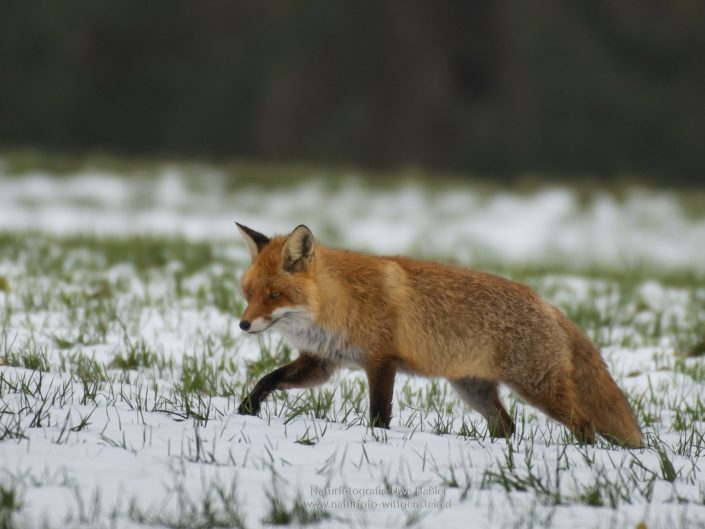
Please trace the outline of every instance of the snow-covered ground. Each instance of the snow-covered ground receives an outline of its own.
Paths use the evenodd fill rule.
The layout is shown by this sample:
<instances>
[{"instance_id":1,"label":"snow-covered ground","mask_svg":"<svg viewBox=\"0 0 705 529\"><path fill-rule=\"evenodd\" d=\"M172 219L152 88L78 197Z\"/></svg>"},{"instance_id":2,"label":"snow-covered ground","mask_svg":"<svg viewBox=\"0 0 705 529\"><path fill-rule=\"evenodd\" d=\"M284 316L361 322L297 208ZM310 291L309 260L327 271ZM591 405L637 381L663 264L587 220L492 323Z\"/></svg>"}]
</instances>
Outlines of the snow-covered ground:
<instances>
[{"instance_id":1,"label":"snow-covered ground","mask_svg":"<svg viewBox=\"0 0 705 529\"><path fill-rule=\"evenodd\" d=\"M26 174L20 179L0 175L0 230L35 229L54 234L94 233L104 235L145 234L180 235L199 240L233 239L234 219L266 233L287 231L302 222L340 245L386 253L408 252L452 256L464 262L490 257L518 263L563 260L573 263L630 265L652 263L670 267L692 267L705 271L705 210L695 220L684 213L675 194L635 189L618 199L613 194L597 192L588 205L569 189L554 187L527 194L500 192L490 194L465 186L430 191L421 186L411 184L372 192L352 176L332 186L314 178L311 182L283 189L267 189L242 181L234 190L225 176L212 170L193 175L167 168L149 178L129 177L92 171L56 179L45 173Z\"/></svg>"},{"instance_id":2,"label":"snow-covered ground","mask_svg":"<svg viewBox=\"0 0 705 529\"><path fill-rule=\"evenodd\" d=\"M705 527L705 368L702 357L682 358L705 341L705 286L696 282L705 272L705 215L686 214L675 194L635 189L619 199L604 191L586 203L566 188L547 188L533 193L489 192L467 186L439 190L418 185L373 189L353 180L332 185L317 180L277 189L229 185L226 176L213 171L195 175L169 167L151 178L92 172L59 177L39 172L21 177L0 173L0 310L0 432L0 518L17 527L257 527L272 522L328 527L636 527L642 520L650 528ZM235 414L243 392L290 353L272 336L257 340L242 336L236 324L243 303L236 282L247 264L247 253L233 226L234 219L266 233L283 232L306 222L321 241L368 251L448 258L463 264L498 262L576 319L601 346L612 373L630 397L649 440L649 448L628 451L605 444L578 446L563 428L503 391L517 421L518 433L512 441L490 440L483 420L456 398L446 383L402 376L397 378L391 431L367 429L367 392L363 373L346 370L320 389L273 394L258 418ZM521 275L526 264L545 267L550 273ZM643 277L615 276L614 270L639 270ZM677 268L692 279L672 279L670 272ZM566 272L595 268L589 277Z\"/></svg>"}]
</instances>

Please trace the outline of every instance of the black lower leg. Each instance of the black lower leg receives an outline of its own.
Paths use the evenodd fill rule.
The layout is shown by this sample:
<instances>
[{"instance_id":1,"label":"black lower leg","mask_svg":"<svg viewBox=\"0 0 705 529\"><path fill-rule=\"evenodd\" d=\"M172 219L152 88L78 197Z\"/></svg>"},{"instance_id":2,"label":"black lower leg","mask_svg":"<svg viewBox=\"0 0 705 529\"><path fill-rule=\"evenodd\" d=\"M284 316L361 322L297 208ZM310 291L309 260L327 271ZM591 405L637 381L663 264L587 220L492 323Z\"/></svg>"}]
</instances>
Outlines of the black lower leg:
<instances>
[{"instance_id":1,"label":"black lower leg","mask_svg":"<svg viewBox=\"0 0 705 529\"><path fill-rule=\"evenodd\" d=\"M296 360L266 375L260 379L253 390L243 400L238 409L238 413L248 415L254 415L259 412L262 401L274 390L301 387L308 387L323 383L328 380L335 370L335 365L302 352Z\"/></svg>"},{"instance_id":2,"label":"black lower leg","mask_svg":"<svg viewBox=\"0 0 705 529\"><path fill-rule=\"evenodd\" d=\"M238 409L238 414L249 415L254 415L258 413L261 406L261 402L273 391L277 389L281 381L286 375L286 368L289 366L284 366L266 375L259 380L255 387L242 401Z\"/></svg>"},{"instance_id":3,"label":"black lower leg","mask_svg":"<svg viewBox=\"0 0 705 529\"><path fill-rule=\"evenodd\" d=\"M368 380L370 396L370 426L374 427L389 428L391 420L392 403L394 382L396 371L396 364L392 361L376 361L369 364L366 368Z\"/></svg>"}]
</instances>

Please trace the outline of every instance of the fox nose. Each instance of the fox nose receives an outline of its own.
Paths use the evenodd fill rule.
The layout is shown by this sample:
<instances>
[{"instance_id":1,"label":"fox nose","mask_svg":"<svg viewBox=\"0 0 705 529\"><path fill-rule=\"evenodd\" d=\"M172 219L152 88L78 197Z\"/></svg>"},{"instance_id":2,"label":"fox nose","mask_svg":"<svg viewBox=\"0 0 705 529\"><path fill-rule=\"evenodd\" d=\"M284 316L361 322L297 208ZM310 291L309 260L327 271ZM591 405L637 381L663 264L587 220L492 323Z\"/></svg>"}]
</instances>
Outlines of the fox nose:
<instances>
[{"instance_id":1,"label":"fox nose","mask_svg":"<svg viewBox=\"0 0 705 529\"><path fill-rule=\"evenodd\" d=\"M251 324L249 321L245 320L241 320L239 324L239 327L244 331L250 330Z\"/></svg>"}]
</instances>

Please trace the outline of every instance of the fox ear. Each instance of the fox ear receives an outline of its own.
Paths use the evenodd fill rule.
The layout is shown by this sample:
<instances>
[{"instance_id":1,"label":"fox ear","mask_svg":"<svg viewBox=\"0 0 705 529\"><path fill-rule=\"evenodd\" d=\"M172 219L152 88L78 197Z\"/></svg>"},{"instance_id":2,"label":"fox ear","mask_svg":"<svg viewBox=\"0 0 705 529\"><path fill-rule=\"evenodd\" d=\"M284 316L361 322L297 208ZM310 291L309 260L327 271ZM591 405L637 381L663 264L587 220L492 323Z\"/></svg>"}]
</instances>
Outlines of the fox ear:
<instances>
[{"instance_id":1,"label":"fox ear","mask_svg":"<svg viewBox=\"0 0 705 529\"><path fill-rule=\"evenodd\" d=\"M242 237L246 244L250 253L253 262L257 256L261 251L270 241L270 239L264 235L258 232L236 222L238 228Z\"/></svg>"},{"instance_id":2,"label":"fox ear","mask_svg":"<svg viewBox=\"0 0 705 529\"><path fill-rule=\"evenodd\" d=\"M314 238L310 229L304 225L300 225L294 229L285 242L282 252L284 270L291 272L297 272L302 270L306 264L312 260L314 251Z\"/></svg>"}]
</instances>

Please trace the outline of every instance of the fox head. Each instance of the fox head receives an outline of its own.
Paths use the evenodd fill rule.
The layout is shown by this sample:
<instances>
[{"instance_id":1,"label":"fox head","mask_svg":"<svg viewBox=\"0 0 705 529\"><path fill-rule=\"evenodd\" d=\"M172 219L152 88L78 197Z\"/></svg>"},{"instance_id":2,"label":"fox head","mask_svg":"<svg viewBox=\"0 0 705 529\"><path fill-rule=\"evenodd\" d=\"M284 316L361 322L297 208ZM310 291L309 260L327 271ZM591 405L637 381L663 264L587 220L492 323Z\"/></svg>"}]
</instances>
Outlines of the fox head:
<instances>
[{"instance_id":1,"label":"fox head","mask_svg":"<svg viewBox=\"0 0 705 529\"><path fill-rule=\"evenodd\" d=\"M299 225L287 236L278 236L270 238L243 225L236 223L251 255L252 263L242 278L242 290L247 303L239 325L242 330L251 334L257 334L279 325L293 324L302 319L310 320L315 310L315 287L313 276L315 242L312 232L304 225Z\"/></svg>"}]
</instances>

